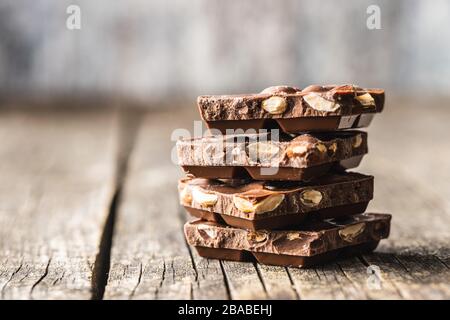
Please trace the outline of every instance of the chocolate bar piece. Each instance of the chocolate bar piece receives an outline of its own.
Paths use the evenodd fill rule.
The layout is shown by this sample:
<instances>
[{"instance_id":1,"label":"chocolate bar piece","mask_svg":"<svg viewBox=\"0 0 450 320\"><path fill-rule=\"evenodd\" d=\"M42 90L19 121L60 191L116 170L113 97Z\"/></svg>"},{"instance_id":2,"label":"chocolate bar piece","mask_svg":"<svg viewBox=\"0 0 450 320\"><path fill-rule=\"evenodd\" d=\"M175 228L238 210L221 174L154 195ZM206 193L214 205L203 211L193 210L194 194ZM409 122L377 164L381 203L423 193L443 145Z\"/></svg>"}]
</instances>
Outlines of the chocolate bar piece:
<instances>
[{"instance_id":1,"label":"chocolate bar piece","mask_svg":"<svg viewBox=\"0 0 450 320\"><path fill-rule=\"evenodd\" d=\"M284 231L250 231L222 225L214 222L199 220L185 224L184 230L187 241L190 245L195 246L199 254L204 257L230 260L245 261L249 259L254 259L263 264L303 267L323 263L344 254L356 254L366 251L374 250L381 239L389 237L391 215L385 214L378 214L366 213L349 217L344 220L331 219L312 223L306 226L294 230Z\"/></svg>"},{"instance_id":2,"label":"chocolate bar piece","mask_svg":"<svg viewBox=\"0 0 450 320\"><path fill-rule=\"evenodd\" d=\"M296 181L313 179L328 172L333 168L348 169L358 166L363 156L368 151L367 142L367 133L359 131L345 131L345 132L302 134L295 137L283 133L276 138L270 133L207 136L207 137L179 140L177 144L177 148L179 163L185 171L197 177L230 179L251 177L255 180L292 180Z\"/></svg>"},{"instance_id":3,"label":"chocolate bar piece","mask_svg":"<svg viewBox=\"0 0 450 320\"><path fill-rule=\"evenodd\" d=\"M343 216L363 213L373 196L373 177L356 173L336 173L317 178L314 182L260 181L236 180L212 180L188 177L180 180L178 185L180 202L190 214L198 218L229 225L234 227L252 230L265 229L277 229L296 226L308 219L314 218L319 219L335 218Z\"/></svg>"},{"instance_id":4,"label":"chocolate bar piece","mask_svg":"<svg viewBox=\"0 0 450 320\"><path fill-rule=\"evenodd\" d=\"M323 86L313 85L301 90L295 87L281 86L270 87L257 94L202 96L198 97L197 102L203 120L207 123L208 127L217 129L224 133L229 129L246 129L278 128L288 133L296 133L304 131L332 131L343 129L367 127L370 123L375 113L381 112L384 105L385 95L383 89L364 89L354 85L329 85Z\"/></svg>"}]
</instances>

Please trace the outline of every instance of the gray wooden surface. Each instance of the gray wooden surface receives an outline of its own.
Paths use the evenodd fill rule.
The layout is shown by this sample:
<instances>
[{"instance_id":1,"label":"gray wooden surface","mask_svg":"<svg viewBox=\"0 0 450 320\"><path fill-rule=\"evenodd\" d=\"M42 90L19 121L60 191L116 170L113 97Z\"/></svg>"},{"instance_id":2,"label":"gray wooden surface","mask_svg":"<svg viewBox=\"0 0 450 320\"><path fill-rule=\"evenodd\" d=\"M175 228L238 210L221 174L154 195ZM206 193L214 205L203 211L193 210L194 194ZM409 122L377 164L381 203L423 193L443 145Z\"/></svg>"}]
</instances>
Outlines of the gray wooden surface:
<instances>
[{"instance_id":1,"label":"gray wooden surface","mask_svg":"<svg viewBox=\"0 0 450 320\"><path fill-rule=\"evenodd\" d=\"M176 183L182 172L170 160L172 129L182 127L192 130L192 120L198 118L194 106L172 108L159 112L125 112L87 108L82 111L66 111L7 109L0 111L0 285L2 299L58 298L81 299L254 299L450 299L450 172L448 130L450 110L446 99L419 100L390 98L385 112L375 120L369 130L369 153L358 171L375 175L375 198L370 205L369 211L393 213L391 237L382 242L375 253L360 256L309 269L284 268L254 264L203 259L183 240L182 225L188 218L177 202ZM368 265L377 266L381 272L381 289L368 286Z\"/></svg>"}]
</instances>

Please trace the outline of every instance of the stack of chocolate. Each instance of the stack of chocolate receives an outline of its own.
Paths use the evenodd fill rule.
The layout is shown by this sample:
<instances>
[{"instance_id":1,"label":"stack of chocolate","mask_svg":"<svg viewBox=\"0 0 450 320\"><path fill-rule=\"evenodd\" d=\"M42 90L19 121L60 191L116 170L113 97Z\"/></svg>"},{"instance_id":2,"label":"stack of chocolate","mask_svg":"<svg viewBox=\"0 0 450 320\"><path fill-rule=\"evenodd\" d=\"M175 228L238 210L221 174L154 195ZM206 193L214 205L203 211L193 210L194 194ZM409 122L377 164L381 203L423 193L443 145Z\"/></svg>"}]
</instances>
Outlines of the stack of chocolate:
<instances>
[{"instance_id":1,"label":"stack of chocolate","mask_svg":"<svg viewBox=\"0 0 450 320\"><path fill-rule=\"evenodd\" d=\"M194 246L202 257L241 261L255 260L265 264L302 267L322 263L341 256L354 255L374 250L381 239L389 237L391 215L385 214L364 213L373 195L373 176L345 171L357 166L368 151L367 134L353 129L368 126L375 114L382 111L384 103L384 91L379 89L364 89L354 85L315 86L301 90L293 87L279 86L268 88L258 94L210 96L199 96L198 105L202 117L213 134L197 138L178 140L177 145L179 163L188 175L179 182L180 201L189 214L199 219L185 224L184 231L188 243Z\"/></svg>"}]
</instances>

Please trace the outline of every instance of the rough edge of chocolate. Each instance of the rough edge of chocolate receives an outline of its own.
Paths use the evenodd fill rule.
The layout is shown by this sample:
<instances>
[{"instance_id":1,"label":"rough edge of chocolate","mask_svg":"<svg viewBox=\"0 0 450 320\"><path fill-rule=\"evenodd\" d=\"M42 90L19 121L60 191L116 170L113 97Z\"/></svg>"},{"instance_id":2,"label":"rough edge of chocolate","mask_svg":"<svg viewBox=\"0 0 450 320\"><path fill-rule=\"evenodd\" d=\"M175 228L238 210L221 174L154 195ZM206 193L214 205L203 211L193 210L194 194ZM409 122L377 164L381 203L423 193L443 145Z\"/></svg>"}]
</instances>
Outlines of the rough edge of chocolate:
<instances>
[{"instance_id":1,"label":"rough edge of chocolate","mask_svg":"<svg viewBox=\"0 0 450 320\"><path fill-rule=\"evenodd\" d=\"M383 89L365 89L352 85L344 85L340 86L310 86L302 90L290 87L284 87L294 90L280 90L276 89L270 90L265 89L260 94L224 95L205 95L197 97L197 104L202 118L206 121L233 120L266 119L310 117L342 116L356 114L381 112L384 107L385 94ZM313 108L305 99L304 97L312 94L321 97L327 101L335 102L339 107L335 110L330 110ZM265 110L262 106L264 102L272 97L279 97L285 100L285 111L281 113L273 114ZM374 104L369 107L356 98L368 93L374 99Z\"/></svg>"},{"instance_id":2,"label":"rough edge of chocolate","mask_svg":"<svg viewBox=\"0 0 450 320\"><path fill-rule=\"evenodd\" d=\"M311 225L305 226L300 230L278 231L268 231L264 230L252 231L230 227L200 220L186 223L184 227L185 236L188 243L193 246L230 249L288 255L301 256L311 256L337 249L366 242L377 241L389 236L391 215L385 214L364 213L359 215L349 217L347 221L340 222L333 219L328 220L316 226Z\"/></svg>"},{"instance_id":3,"label":"rough edge of chocolate","mask_svg":"<svg viewBox=\"0 0 450 320\"><path fill-rule=\"evenodd\" d=\"M265 189L267 196L261 197L260 202L270 196L282 194L284 195L282 202L272 210L261 212L244 212L238 209L234 202L235 197L246 199L250 201L254 199L250 197L246 197L244 193L223 193L210 190L212 188L189 184L190 180L182 179L178 182L179 200L181 205L208 211L237 217L252 220L258 218L282 215L295 213L302 214L326 208L370 201L373 197L373 176L369 176L357 173L344 173L339 175L335 174L336 177L347 177L339 182L331 182L327 184L319 184L309 183L302 186L280 191L273 191ZM204 205L199 201L193 197L193 188L199 188L201 192L217 195L217 200L214 204ZM305 201L305 192L310 192L315 191L320 192L322 198L318 204Z\"/></svg>"},{"instance_id":4,"label":"rough edge of chocolate","mask_svg":"<svg viewBox=\"0 0 450 320\"><path fill-rule=\"evenodd\" d=\"M305 133L297 136L290 141L276 141L256 139L251 142L241 140L248 135L236 135L240 140L231 143L224 139L231 140L230 135L225 138L221 136L212 136L199 138L181 139L176 143L179 166L230 166L227 162L232 162L231 166L281 167L305 168L326 163L335 162L368 153L367 132L354 130L330 140L321 140L311 134ZM260 135L251 135L255 137Z\"/></svg>"}]
</instances>

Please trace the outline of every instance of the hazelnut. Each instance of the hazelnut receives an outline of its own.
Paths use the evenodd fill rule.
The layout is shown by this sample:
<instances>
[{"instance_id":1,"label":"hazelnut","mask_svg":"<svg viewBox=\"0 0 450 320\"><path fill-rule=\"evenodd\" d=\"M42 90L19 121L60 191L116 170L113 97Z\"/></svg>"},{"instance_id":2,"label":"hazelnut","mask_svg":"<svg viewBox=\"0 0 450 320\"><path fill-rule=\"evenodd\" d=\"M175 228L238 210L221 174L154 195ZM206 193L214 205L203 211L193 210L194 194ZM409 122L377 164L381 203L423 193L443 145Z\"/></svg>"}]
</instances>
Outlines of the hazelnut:
<instances>
[{"instance_id":1,"label":"hazelnut","mask_svg":"<svg viewBox=\"0 0 450 320\"><path fill-rule=\"evenodd\" d=\"M311 92L303 97L303 98L311 108L316 109L314 110L329 112L333 112L340 108L340 105L334 101L331 101L324 98L322 96L315 92Z\"/></svg>"},{"instance_id":2,"label":"hazelnut","mask_svg":"<svg viewBox=\"0 0 450 320\"><path fill-rule=\"evenodd\" d=\"M287 107L287 103L285 98L277 96L272 96L262 102L262 108L266 111L271 114L281 114L285 111Z\"/></svg>"},{"instance_id":3,"label":"hazelnut","mask_svg":"<svg viewBox=\"0 0 450 320\"><path fill-rule=\"evenodd\" d=\"M237 196L233 196L233 202L235 207L241 211L245 213L249 213L253 212L257 214L261 213L268 212L275 210L281 203L285 198L284 194L274 194L269 196L258 202L253 202L241 197Z\"/></svg>"},{"instance_id":4,"label":"hazelnut","mask_svg":"<svg viewBox=\"0 0 450 320\"><path fill-rule=\"evenodd\" d=\"M267 161L271 159L276 155L279 153L279 147L273 143L269 142L255 142L248 145L249 156L252 161L254 162L263 161Z\"/></svg>"},{"instance_id":5,"label":"hazelnut","mask_svg":"<svg viewBox=\"0 0 450 320\"><path fill-rule=\"evenodd\" d=\"M192 195L189 186L186 186L181 190L180 195L180 199L182 204L185 205L190 206L192 202Z\"/></svg>"},{"instance_id":6,"label":"hazelnut","mask_svg":"<svg viewBox=\"0 0 450 320\"><path fill-rule=\"evenodd\" d=\"M339 235L344 241L349 242L353 242L354 239L360 235L364 231L365 227L365 223L359 223L357 224L351 225L343 229L339 230Z\"/></svg>"},{"instance_id":7,"label":"hazelnut","mask_svg":"<svg viewBox=\"0 0 450 320\"><path fill-rule=\"evenodd\" d=\"M265 242L267 239L268 238L267 233L260 231L253 231L255 232L249 231L247 234L247 241L250 243L258 243Z\"/></svg>"},{"instance_id":8,"label":"hazelnut","mask_svg":"<svg viewBox=\"0 0 450 320\"><path fill-rule=\"evenodd\" d=\"M362 138L360 134L357 134L354 139L353 146L353 148L357 148L361 146L362 142Z\"/></svg>"},{"instance_id":9,"label":"hazelnut","mask_svg":"<svg viewBox=\"0 0 450 320\"><path fill-rule=\"evenodd\" d=\"M297 232L289 232L288 234L287 232L286 238L291 241L299 239L301 236L301 234Z\"/></svg>"},{"instance_id":10,"label":"hazelnut","mask_svg":"<svg viewBox=\"0 0 450 320\"><path fill-rule=\"evenodd\" d=\"M309 207L314 207L318 205L319 205L322 200L323 197L321 192L316 190L311 189L303 191L300 195L300 199L303 204Z\"/></svg>"},{"instance_id":11,"label":"hazelnut","mask_svg":"<svg viewBox=\"0 0 450 320\"><path fill-rule=\"evenodd\" d=\"M327 148L324 144L320 143L318 143L315 145L316 149L317 149L322 153L323 153L327 152Z\"/></svg>"},{"instance_id":12,"label":"hazelnut","mask_svg":"<svg viewBox=\"0 0 450 320\"><path fill-rule=\"evenodd\" d=\"M295 145L291 145L286 151L286 153L289 158L298 157L304 156L307 152L308 150L307 144L293 144Z\"/></svg>"},{"instance_id":13,"label":"hazelnut","mask_svg":"<svg viewBox=\"0 0 450 320\"><path fill-rule=\"evenodd\" d=\"M373 98L369 93L366 93L358 96L356 96L356 98L362 105L362 106L367 108L370 107L375 107L375 102Z\"/></svg>"},{"instance_id":14,"label":"hazelnut","mask_svg":"<svg viewBox=\"0 0 450 320\"><path fill-rule=\"evenodd\" d=\"M337 145L336 142L333 142L328 148L329 152L330 150L330 155L334 155L337 149Z\"/></svg>"},{"instance_id":15,"label":"hazelnut","mask_svg":"<svg viewBox=\"0 0 450 320\"><path fill-rule=\"evenodd\" d=\"M193 189L192 193L192 197L194 201L198 203L202 206L206 206L206 207L210 206L214 206L218 200L218 196L216 194L212 193L205 192L205 191L198 187L197 187Z\"/></svg>"},{"instance_id":16,"label":"hazelnut","mask_svg":"<svg viewBox=\"0 0 450 320\"><path fill-rule=\"evenodd\" d=\"M198 228L197 228L201 236L204 238L203 235L204 234L209 238L213 239L217 237L217 230L207 225L199 225Z\"/></svg>"}]
</instances>

